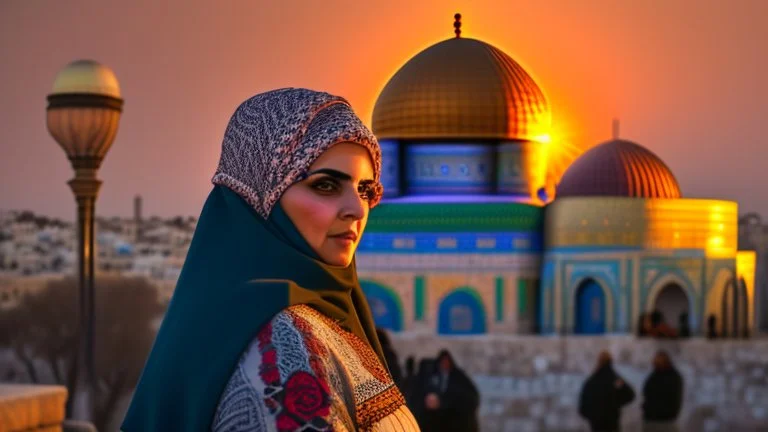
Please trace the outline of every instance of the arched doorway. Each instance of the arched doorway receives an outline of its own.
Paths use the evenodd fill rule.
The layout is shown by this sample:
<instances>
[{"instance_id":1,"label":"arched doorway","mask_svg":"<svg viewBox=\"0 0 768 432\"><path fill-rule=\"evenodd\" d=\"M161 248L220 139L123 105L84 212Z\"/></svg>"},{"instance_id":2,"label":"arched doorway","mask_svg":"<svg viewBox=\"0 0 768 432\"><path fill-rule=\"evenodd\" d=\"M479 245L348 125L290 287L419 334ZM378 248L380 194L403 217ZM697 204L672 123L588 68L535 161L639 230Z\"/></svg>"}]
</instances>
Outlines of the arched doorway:
<instances>
[{"instance_id":1,"label":"arched doorway","mask_svg":"<svg viewBox=\"0 0 768 432\"><path fill-rule=\"evenodd\" d=\"M577 289L575 307L575 334L600 334L605 333L606 327L606 300L604 292L600 284L593 279L587 279L581 283Z\"/></svg>"},{"instance_id":2,"label":"arched doorway","mask_svg":"<svg viewBox=\"0 0 768 432\"><path fill-rule=\"evenodd\" d=\"M395 293L383 286L373 282L367 281L361 281L360 284L364 294L369 304L374 320L376 326L382 328L397 332L402 331L402 311Z\"/></svg>"},{"instance_id":3,"label":"arched doorway","mask_svg":"<svg viewBox=\"0 0 768 432\"><path fill-rule=\"evenodd\" d=\"M737 281L731 278L723 292L722 307L722 314L723 320L721 328L723 337L742 337L747 335L749 314L748 307L748 300L745 280L741 278Z\"/></svg>"},{"instance_id":4,"label":"arched doorway","mask_svg":"<svg viewBox=\"0 0 768 432\"><path fill-rule=\"evenodd\" d=\"M667 283L659 292L655 299L653 310L661 312L664 322L670 327L677 330L680 329L680 318L682 314L689 314L689 300L688 296L682 287L676 283ZM687 318L690 320L690 316Z\"/></svg>"},{"instance_id":5,"label":"arched doorway","mask_svg":"<svg viewBox=\"0 0 768 432\"><path fill-rule=\"evenodd\" d=\"M480 300L474 291L466 289L461 289L453 292L445 297L442 301L439 307L438 320L438 333L446 335L461 335L482 334L486 332L486 318L484 309Z\"/></svg>"},{"instance_id":6,"label":"arched doorway","mask_svg":"<svg viewBox=\"0 0 768 432\"><path fill-rule=\"evenodd\" d=\"M744 278L739 278L738 287L738 307L739 305L738 315L739 319L737 324L739 332L738 337L749 337L749 301L746 284Z\"/></svg>"}]
</instances>

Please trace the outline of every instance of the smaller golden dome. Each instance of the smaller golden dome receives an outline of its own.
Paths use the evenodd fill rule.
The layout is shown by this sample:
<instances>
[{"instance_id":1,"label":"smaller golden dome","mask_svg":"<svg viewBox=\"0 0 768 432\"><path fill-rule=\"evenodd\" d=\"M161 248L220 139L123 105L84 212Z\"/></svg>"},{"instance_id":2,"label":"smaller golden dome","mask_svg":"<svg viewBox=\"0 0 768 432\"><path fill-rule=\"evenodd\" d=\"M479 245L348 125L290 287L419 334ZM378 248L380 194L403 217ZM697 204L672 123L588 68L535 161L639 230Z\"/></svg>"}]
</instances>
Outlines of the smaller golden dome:
<instances>
[{"instance_id":1,"label":"smaller golden dome","mask_svg":"<svg viewBox=\"0 0 768 432\"><path fill-rule=\"evenodd\" d=\"M54 82L52 94L93 94L111 97L121 99L120 87L114 72L109 68L99 63L92 60L79 60L69 64L58 73Z\"/></svg>"},{"instance_id":2,"label":"smaller golden dome","mask_svg":"<svg viewBox=\"0 0 768 432\"><path fill-rule=\"evenodd\" d=\"M468 38L456 37L436 44L422 51L407 62L389 81L379 96L374 108L372 125L374 134L381 139L459 139L536 140L549 131L550 115L548 103L542 91L524 69L504 52L484 42ZM457 36L461 32L457 26Z\"/></svg>"},{"instance_id":3,"label":"smaller golden dome","mask_svg":"<svg viewBox=\"0 0 768 432\"><path fill-rule=\"evenodd\" d=\"M593 147L580 156L568 167L556 189L556 197L605 196L655 198L682 198L678 183L672 172L658 156L643 146L627 140L616 139Z\"/></svg>"}]
</instances>

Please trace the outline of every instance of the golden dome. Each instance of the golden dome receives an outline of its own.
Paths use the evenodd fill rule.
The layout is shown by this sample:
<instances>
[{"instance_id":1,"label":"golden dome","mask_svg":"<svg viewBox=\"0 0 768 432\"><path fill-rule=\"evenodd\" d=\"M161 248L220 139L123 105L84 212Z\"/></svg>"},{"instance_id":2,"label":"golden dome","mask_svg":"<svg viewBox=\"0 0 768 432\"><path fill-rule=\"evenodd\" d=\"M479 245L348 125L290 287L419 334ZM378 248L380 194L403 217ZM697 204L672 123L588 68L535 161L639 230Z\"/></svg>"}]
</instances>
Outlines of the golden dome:
<instances>
[{"instance_id":1,"label":"golden dome","mask_svg":"<svg viewBox=\"0 0 768 432\"><path fill-rule=\"evenodd\" d=\"M545 95L523 68L504 52L479 40L457 37L436 44L422 51L407 62L389 81L379 96L374 108L372 125L374 134L381 139L453 139L457 138L534 140L548 132L550 124L550 111Z\"/></svg>"},{"instance_id":2,"label":"golden dome","mask_svg":"<svg viewBox=\"0 0 768 432\"><path fill-rule=\"evenodd\" d=\"M58 74L54 82L52 94L95 94L120 99L121 96L119 84L115 75L111 69L92 60L79 60L69 64L62 70Z\"/></svg>"},{"instance_id":3,"label":"golden dome","mask_svg":"<svg viewBox=\"0 0 768 432\"><path fill-rule=\"evenodd\" d=\"M579 157L568 167L556 189L556 197L595 196L610 196L656 198L680 198L681 194L677 180L662 159L646 148L631 141L616 139L591 148Z\"/></svg>"}]
</instances>

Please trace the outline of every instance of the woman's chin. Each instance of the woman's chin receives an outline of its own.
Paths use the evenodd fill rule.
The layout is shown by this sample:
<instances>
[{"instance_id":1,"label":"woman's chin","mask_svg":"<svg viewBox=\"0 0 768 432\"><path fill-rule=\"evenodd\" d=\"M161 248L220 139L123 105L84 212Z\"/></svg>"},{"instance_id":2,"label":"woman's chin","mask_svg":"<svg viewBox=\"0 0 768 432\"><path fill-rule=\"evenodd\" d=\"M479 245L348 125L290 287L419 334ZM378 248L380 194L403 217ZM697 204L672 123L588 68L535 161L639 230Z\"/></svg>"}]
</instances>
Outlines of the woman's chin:
<instances>
[{"instance_id":1,"label":"woman's chin","mask_svg":"<svg viewBox=\"0 0 768 432\"><path fill-rule=\"evenodd\" d=\"M354 251L346 251L342 252L336 251L335 253L323 254L323 261L330 265L334 266L343 267L347 267L352 262L354 255Z\"/></svg>"}]
</instances>

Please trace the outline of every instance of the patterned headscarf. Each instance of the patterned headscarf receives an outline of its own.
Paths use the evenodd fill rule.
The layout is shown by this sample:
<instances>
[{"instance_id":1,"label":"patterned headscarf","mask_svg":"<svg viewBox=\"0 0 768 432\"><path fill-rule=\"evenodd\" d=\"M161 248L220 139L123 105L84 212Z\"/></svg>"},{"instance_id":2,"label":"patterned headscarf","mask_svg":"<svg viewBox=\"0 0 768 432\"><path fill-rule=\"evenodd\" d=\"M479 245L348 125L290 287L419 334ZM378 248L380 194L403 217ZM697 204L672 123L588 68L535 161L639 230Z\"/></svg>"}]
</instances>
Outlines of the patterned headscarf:
<instances>
[{"instance_id":1,"label":"patterned headscarf","mask_svg":"<svg viewBox=\"0 0 768 432\"><path fill-rule=\"evenodd\" d=\"M374 179L378 184L381 168L381 151L376 138L357 116L344 98L326 93L298 88L285 88L255 95L240 105L232 116L225 133L220 162L211 182L230 188L248 202L264 219L268 218L275 204L290 185L300 180L314 161L333 145L343 142L350 142L362 145L369 151L373 165ZM375 206L376 200L370 202L371 207Z\"/></svg>"}]
</instances>

